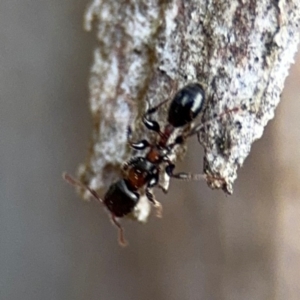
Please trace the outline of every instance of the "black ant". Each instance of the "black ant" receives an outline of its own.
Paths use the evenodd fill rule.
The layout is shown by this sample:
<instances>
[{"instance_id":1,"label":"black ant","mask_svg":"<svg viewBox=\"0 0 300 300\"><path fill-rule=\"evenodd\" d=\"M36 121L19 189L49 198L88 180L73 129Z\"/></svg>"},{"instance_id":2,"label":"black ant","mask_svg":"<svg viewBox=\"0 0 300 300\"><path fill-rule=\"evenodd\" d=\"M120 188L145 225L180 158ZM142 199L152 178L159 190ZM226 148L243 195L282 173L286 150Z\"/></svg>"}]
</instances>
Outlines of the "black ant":
<instances>
[{"instance_id":1,"label":"black ant","mask_svg":"<svg viewBox=\"0 0 300 300\"><path fill-rule=\"evenodd\" d=\"M131 147L136 150L144 150L149 148L149 151L143 156L134 157L125 163L123 167L125 173L123 178L112 184L104 196L103 201L99 196L97 192L89 187L74 179L68 174L63 175L64 179L73 185L76 185L88 190L92 194L94 198L103 203L110 212L112 221L119 229L119 241L122 246L126 244L123 234L123 230L116 218L123 217L132 213L140 198L141 193L144 192L149 201L158 208L160 204L155 199L151 189L158 185L160 175L163 170L170 177L186 180L193 179L205 178L205 175L196 175L182 172L178 173L174 173L175 166L170 158L174 151L175 146L183 144L187 137L198 133L203 127L203 123L191 128L191 124L202 110L205 99L205 93L201 85L197 83L193 83L186 86L177 92L172 100L168 110L168 115L167 122L162 131L158 122L150 119L149 116L154 113L164 104L169 100L166 100L154 107L147 110L143 117L143 122L146 128L157 133L159 137L155 143L151 143L145 139L135 143L131 141L131 127L128 128L128 139ZM170 142L171 137L176 129L180 129L180 133ZM160 186L164 192L168 192L166 188Z\"/></svg>"},{"instance_id":2,"label":"black ant","mask_svg":"<svg viewBox=\"0 0 300 300\"><path fill-rule=\"evenodd\" d=\"M198 115L202 109L205 99L205 94L201 84L195 83L186 86L176 93L169 107L168 112L167 122L162 131L158 122L149 119L149 116L157 111L159 107L166 103L167 99L156 106L147 110L143 117L143 122L147 129L154 131L158 134L158 138L156 142L151 144L146 140L142 140L136 143L130 142L131 147L137 150L149 149L145 156L134 157L125 164L125 170L129 168L129 172L131 171L130 177L136 177L141 178L142 175L134 174L135 171L144 173L144 182L140 185L145 187L145 193L150 202L155 203L153 195L149 190L159 183L159 176L162 170L170 177L187 180L193 178L193 175L188 173L174 173L175 166L172 162L170 157L174 154L174 149L176 145L183 144L188 135L183 133L191 123ZM129 142L131 138L131 130L129 126L128 135ZM167 187L159 185L166 194ZM178 135L178 128L180 133ZM173 137L175 133L175 139Z\"/></svg>"}]
</instances>

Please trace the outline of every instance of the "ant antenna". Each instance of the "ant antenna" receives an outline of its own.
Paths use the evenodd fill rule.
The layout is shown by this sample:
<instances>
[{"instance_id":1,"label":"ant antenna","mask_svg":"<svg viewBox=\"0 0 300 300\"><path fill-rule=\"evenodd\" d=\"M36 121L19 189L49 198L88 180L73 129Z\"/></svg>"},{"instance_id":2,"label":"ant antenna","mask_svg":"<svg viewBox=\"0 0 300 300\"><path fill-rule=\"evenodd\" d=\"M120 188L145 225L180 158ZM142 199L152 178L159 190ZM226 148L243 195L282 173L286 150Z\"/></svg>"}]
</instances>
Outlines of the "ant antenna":
<instances>
[{"instance_id":1,"label":"ant antenna","mask_svg":"<svg viewBox=\"0 0 300 300\"><path fill-rule=\"evenodd\" d=\"M92 190L89 186L85 185L78 180L77 180L67 173L63 173L63 175L62 176L65 181L74 186L75 186L88 190L95 199L100 202L103 203L103 201L99 196L97 192L93 189Z\"/></svg>"},{"instance_id":2,"label":"ant antenna","mask_svg":"<svg viewBox=\"0 0 300 300\"><path fill-rule=\"evenodd\" d=\"M103 203L103 200L101 199L96 191L88 186L82 183L78 180L74 178L70 175L68 173L64 172L62 175L63 179L70 184L74 186L75 186L88 190L95 199L101 203ZM111 220L114 225L118 228L118 241L121 246L126 246L127 244L127 242L124 235L124 230L120 223L119 223L116 218L112 213L111 216Z\"/></svg>"}]
</instances>

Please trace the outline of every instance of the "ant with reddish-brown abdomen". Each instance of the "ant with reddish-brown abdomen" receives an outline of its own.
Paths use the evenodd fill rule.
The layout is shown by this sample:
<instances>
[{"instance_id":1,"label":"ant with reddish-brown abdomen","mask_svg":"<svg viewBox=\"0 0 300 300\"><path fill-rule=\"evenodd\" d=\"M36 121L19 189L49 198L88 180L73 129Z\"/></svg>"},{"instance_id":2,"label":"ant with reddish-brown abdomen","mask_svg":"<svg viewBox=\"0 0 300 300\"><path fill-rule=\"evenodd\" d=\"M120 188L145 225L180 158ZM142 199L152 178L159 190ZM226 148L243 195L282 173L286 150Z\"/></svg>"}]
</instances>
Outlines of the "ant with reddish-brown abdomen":
<instances>
[{"instance_id":1,"label":"ant with reddish-brown abdomen","mask_svg":"<svg viewBox=\"0 0 300 300\"><path fill-rule=\"evenodd\" d=\"M145 194L149 201L156 207L160 207L159 202L155 200L152 190L153 187L158 186L161 173L163 172L171 178L175 178L183 180L206 178L204 175L185 173L184 172L174 173L175 165L170 157L174 152L175 147L184 143L187 138L198 133L203 128L204 124L200 124L191 127L192 123L202 110L205 99L205 92L201 85L197 83L192 83L184 87L176 93L169 106L167 121L162 130L157 121L151 120L150 116L156 112L164 104L169 100L166 100L154 107L147 110L143 116L143 122L146 128L157 133L157 138L155 142L151 143L146 139L136 142L131 142L131 127L128 128L128 140L131 147L136 150L145 150L149 149L144 156L133 157L123 165L124 175L121 179L111 184L102 200L97 192L89 187L74 179L69 174L64 174L64 179L73 185L77 185L86 189L109 210L113 222L119 229L119 240L122 245L126 244L123 234L123 230L117 219L128 215L132 213L138 202L142 193ZM167 188L160 185L159 186L165 192L167 192ZM179 128L179 132L174 132ZM236 111L235 109L230 111Z\"/></svg>"}]
</instances>

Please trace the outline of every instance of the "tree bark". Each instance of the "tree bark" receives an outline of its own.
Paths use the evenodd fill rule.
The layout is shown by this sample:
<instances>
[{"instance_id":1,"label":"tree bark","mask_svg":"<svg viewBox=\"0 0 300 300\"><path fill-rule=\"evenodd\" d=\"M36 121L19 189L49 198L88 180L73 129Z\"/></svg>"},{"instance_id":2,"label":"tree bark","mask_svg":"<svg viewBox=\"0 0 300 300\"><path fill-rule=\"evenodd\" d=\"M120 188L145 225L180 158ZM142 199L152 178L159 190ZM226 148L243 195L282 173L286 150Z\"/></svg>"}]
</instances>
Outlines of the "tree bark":
<instances>
[{"instance_id":1,"label":"tree bark","mask_svg":"<svg viewBox=\"0 0 300 300\"><path fill-rule=\"evenodd\" d=\"M86 163L80 166L79 173L81 181L98 190L108 186L121 175L119 166L135 153L127 146L126 129L129 124L133 126L135 139L146 136L151 137L141 122L147 100L152 106L166 99L170 99L179 88L191 82L199 82L205 87L206 99L205 107L199 121L208 125L201 130L199 138L204 148L204 172L207 176L207 182L213 188L221 188L228 193L232 193L232 186L237 176L237 171L249 154L253 142L262 136L264 127L274 115L274 110L279 102L284 82L296 51L299 39L300 6L298 0L272 1L201 1L197 0L185 1L107 1L95 0L89 7L85 16L85 28L91 30L94 19L98 44L95 52L90 81L90 107L94 125L90 150ZM166 119L166 109L161 109L157 115L157 120L163 124ZM185 147L181 148L174 160L183 157ZM225 113L232 108L239 108L237 113Z\"/></svg>"}]
</instances>

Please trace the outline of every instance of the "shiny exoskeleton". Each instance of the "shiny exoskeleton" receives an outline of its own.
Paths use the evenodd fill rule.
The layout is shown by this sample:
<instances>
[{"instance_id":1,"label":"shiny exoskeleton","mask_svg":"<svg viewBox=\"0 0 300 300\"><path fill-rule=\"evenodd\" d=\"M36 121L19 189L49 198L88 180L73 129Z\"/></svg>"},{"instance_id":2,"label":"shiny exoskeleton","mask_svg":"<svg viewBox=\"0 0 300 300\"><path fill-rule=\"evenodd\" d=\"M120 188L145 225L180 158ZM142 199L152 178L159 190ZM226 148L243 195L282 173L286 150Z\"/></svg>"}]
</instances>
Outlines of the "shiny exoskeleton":
<instances>
[{"instance_id":1,"label":"shiny exoskeleton","mask_svg":"<svg viewBox=\"0 0 300 300\"><path fill-rule=\"evenodd\" d=\"M139 192L143 188L149 201L155 204L154 196L150 190L158 184L162 167L170 177L181 179L189 179L192 175L188 173L173 173L175 166L170 160L169 155L173 153L175 146L183 143L185 139L188 135L181 132L172 143L168 143L170 138L176 128L184 128L194 120L202 110L205 99L205 94L201 85L197 83L193 83L184 87L176 93L169 106L167 122L163 129L161 130L159 123L149 118L149 116L157 111L160 106L169 100L167 100L154 107L147 110L143 117L143 122L146 128L157 133L159 137L155 143L151 143L145 139L135 143L131 142L131 129L128 127L128 137L131 147L137 150L142 150L149 149L145 155L134 157L124 164L124 169L126 173L124 178L111 185L104 198L104 203L113 215L120 217L125 216L133 210L139 199Z\"/></svg>"},{"instance_id":2,"label":"shiny exoskeleton","mask_svg":"<svg viewBox=\"0 0 300 300\"><path fill-rule=\"evenodd\" d=\"M147 110L143 117L143 122L146 128L157 133L157 138L155 142L151 143L146 139L136 142L131 142L131 127L128 128L128 139L131 147L137 150L149 150L142 156L133 157L123 165L124 173L123 178L112 184L106 193L103 200L99 196L96 191L87 186L85 186L68 175L64 175L65 179L72 184L88 189L93 196L105 205L110 212L114 224L120 228L120 242L125 243L123 237L122 228L115 218L118 217L123 217L131 213L139 201L140 195L142 191L153 204L157 203L151 191L152 188L158 185L160 175L163 170L170 177L181 179L188 179L192 178L192 174L186 173L174 173L175 166L170 159L169 156L174 153L174 148L184 142L186 138L196 133L202 126L200 123L197 127L189 126L202 110L205 99L205 93L201 85L197 83L193 83L184 87L176 93L170 104L168 111L168 117L162 130L158 122L150 119L150 115L154 114L159 108L169 100L166 100L154 107ZM170 138L176 129L181 129L176 137L170 143ZM160 186L166 193L167 190Z\"/></svg>"}]
</instances>

